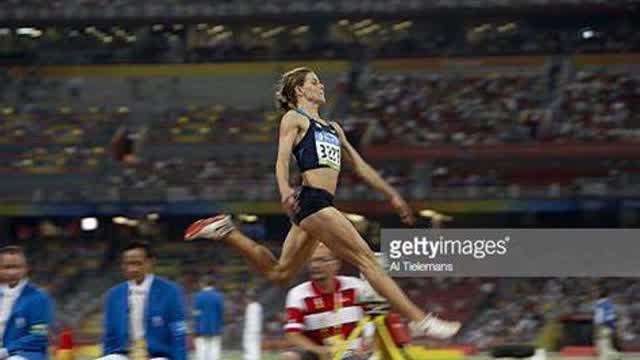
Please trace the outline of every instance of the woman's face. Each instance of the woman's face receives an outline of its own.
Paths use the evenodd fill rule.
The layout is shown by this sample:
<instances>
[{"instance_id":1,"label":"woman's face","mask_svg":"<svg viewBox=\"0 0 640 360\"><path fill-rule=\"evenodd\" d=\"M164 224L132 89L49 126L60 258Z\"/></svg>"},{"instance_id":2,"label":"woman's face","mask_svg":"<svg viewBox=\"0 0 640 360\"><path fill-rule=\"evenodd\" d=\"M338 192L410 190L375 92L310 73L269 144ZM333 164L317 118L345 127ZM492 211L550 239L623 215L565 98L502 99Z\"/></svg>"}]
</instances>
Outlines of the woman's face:
<instances>
[{"instance_id":1,"label":"woman's face","mask_svg":"<svg viewBox=\"0 0 640 360\"><path fill-rule=\"evenodd\" d=\"M311 72L306 75L303 85L296 88L296 95L300 98L304 98L313 103L320 105L326 102L324 91L324 86L314 72Z\"/></svg>"}]
</instances>

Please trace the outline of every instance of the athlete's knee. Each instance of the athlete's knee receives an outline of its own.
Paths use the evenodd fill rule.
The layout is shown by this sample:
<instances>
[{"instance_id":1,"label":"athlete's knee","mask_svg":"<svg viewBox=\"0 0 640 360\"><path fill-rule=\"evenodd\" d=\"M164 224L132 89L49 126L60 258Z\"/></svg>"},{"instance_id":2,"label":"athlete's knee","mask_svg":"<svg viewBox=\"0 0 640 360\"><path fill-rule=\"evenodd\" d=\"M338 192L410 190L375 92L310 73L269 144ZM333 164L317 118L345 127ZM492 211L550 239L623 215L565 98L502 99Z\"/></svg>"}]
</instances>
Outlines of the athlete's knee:
<instances>
[{"instance_id":1,"label":"athlete's knee","mask_svg":"<svg viewBox=\"0 0 640 360\"><path fill-rule=\"evenodd\" d=\"M295 272L290 269L284 269L278 266L276 266L273 270L268 273L268 278L273 282L282 287L286 287L292 281L295 276Z\"/></svg>"},{"instance_id":2,"label":"athlete's knee","mask_svg":"<svg viewBox=\"0 0 640 360\"><path fill-rule=\"evenodd\" d=\"M278 261L268 248L262 245L256 244L253 249L253 256L249 259L250 265L258 271L262 273L267 273L269 272L278 265Z\"/></svg>"}]
</instances>

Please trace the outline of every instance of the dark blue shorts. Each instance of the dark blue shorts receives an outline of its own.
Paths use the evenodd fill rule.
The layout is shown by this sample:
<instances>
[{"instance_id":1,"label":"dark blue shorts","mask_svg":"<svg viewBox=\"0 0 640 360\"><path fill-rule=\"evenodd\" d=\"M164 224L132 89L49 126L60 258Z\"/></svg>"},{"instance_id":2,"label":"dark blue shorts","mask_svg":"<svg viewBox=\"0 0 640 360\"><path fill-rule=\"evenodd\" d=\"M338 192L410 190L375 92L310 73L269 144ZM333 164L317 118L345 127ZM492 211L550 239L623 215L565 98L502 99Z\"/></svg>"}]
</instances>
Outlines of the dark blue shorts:
<instances>
[{"instance_id":1,"label":"dark blue shorts","mask_svg":"<svg viewBox=\"0 0 640 360\"><path fill-rule=\"evenodd\" d=\"M302 186L298 193L297 198L299 209L293 216L292 221L298 226L302 220L324 208L333 206L333 195L327 191L322 189L306 186Z\"/></svg>"}]
</instances>

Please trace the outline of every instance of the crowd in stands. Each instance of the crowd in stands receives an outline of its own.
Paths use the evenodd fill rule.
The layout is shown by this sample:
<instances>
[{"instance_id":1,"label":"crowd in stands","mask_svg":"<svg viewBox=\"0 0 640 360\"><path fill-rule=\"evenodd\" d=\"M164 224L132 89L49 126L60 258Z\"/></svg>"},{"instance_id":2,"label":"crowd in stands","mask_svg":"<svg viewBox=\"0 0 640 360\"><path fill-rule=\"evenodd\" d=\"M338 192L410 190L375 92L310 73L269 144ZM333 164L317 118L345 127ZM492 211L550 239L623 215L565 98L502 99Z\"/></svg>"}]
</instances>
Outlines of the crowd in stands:
<instances>
[{"instance_id":1,"label":"crowd in stands","mask_svg":"<svg viewBox=\"0 0 640 360\"><path fill-rule=\"evenodd\" d=\"M615 302L619 316L617 327L617 335L623 348L637 344L640 339L640 333L637 321L639 313L638 304L640 289L638 282L628 278L608 278L604 279L584 278L531 278L529 279L504 279L491 300L465 329L459 340L464 343L471 343L483 348L498 344L509 343L525 343L535 341L541 330L546 324L559 321L563 316L575 314L585 314L591 317L594 301L598 299L594 291L597 285L605 284L609 292L609 298Z\"/></svg>"},{"instance_id":2,"label":"crowd in stands","mask_svg":"<svg viewBox=\"0 0 640 360\"><path fill-rule=\"evenodd\" d=\"M158 190L166 195L166 188L173 188L175 198L238 199L271 199L277 196L272 164L274 155L247 153L243 155L209 150L207 144L237 144L274 145L277 139L278 113L261 108L243 109L220 105L200 105L160 104L139 94L148 104L139 108L112 105L108 107L91 105L76 108L61 104L58 94L42 94L2 108L0 115L0 172L7 174L75 174L92 176L105 186L133 192ZM591 142L638 142L640 107L639 77L635 72L601 72L582 70L550 89L550 77L534 67L531 72L516 75L435 73L431 74L366 74L346 116L341 121L352 142L361 149L374 145L454 146ZM422 198L434 190L466 187L503 189L506 196L517 196L520 187L542 185L549 196L580 187L579 178L597 178L618 188L634 182L633 163L621 160L614 164L593 164L571 171L560 164L545 178L517 168L517 164L498 164L471 171L464 164L462 173L454 164L434 163L423 171L406 162L373 162L385 178L411 197ZM134 161L122 161L109 142L122 128L134 138L144 137L144 145ZM373 194L347 169L341 178L340 197L345 199L370 198ZM5 74L11 83L24 84L24 93L35 94L35 88L52 81L32 73L13 75ZM64 89L63 104L75 94L83 94L82 81L73 81L74 87L57 81L57 88ZM14 103L11 93L5 89L7 102ZM137 86L131 82L131 92L135 95ZM423 190L416 184L430 184ZM161 91L174 92L169 86Z\"/></svg>"},{"instance_id":3,"label":"crowd in stands","mask_svg":"<svg viewBox=\"0 0 640 360\"><path fill-rule=\"evenodd\" d=\"M218 105L207 107L190 105L185 107L171 108L164 111L162 119L153 127L150 141L159 142L167 141L181 143L231 142L264 143L272 142L277 133L279 117L276 111L261 111L261 109L242 110Z\"/></svg>"},{"instance_id":4,"label":"crowd in stands","mask_svg":"<svg viewBox=\"0 0 640 360\"><path fill-rule=\"evenodd\" d=\"M397 281L403 289L419 306L444 318L449 319L454 319L464 323L470 321L477 310L486 302L488 297L494 293L496 286L496 279L470 278L402 278Z\"/></svg>"},{"instance_id":5,"label":"crowd in stands","mask_svg":"<svg viewBox=\"0 0 640 360\"><path fill-rule=\"evenodd\" d=\"M579 53L602 52L632 52L640 49L640 32L633 25L622 20L592 27L570 26L561 29L536 25L536 19L510 17L482 24L476 19L466 22L454 17L447 21L435 18L426 25L421 19L414 19L409 15L395 20L348 19L311 22L300 22L296 24L258 21L254 23L161 23L148 26L119 26L118 24L68 27L35 27L5 28L0 37L5 62L27 62L40 64L63 63L127 63L150 62L184 63L266 59L320 59L347 58L366 51L380 57L447 56ZM94 4L96 9L105 5L99 0L82 0L86 4ZM270 2L260 8L278 5Z\"/></svg>"},{"instance_id":6,"label":"crowd in stands","mask_svg":"<svg viewBox=\"0 0 640 360\"><path fill-rule=\"evenodd\" d=\"M532 290L532 286L523 281L517 285L525 289L516 289L502 290L485 309L481 311L466 330L462 337L462 342L471 343L483 348L502 343L517 342L531 342L538 333L544 321L542 314L542 308L551 304L547 298L543 299L544 293L543 289ZM561 308L553 308L553 311L561 312Z\"/></svg>"},{"instance_id":7,"label":"crowd in stands","mask_svg":"<svg viewBox=\"0 0 640 360\"><path fill-rule=\"evenodd\" d=\"M372 75L367 79L364 87L367 91L352 115L357 118L367 117L375 123L375 128L371 131L370 142L376 144L389 144L408 143L418 145L432 145L453 144L457 145L494 144L520 140L535 132L533 125L518 122L527 114L539 110L545 98L544 78L540 76L486 76L470 77L439 74L429 75Z\"/></svg>"},{"instance_id":8,"label":"crowd in stands","mask_svg":"<svg viewBox=\"0 0 640 360\"><path fill-rule=\"evenodd\" d=\"M361 100L354 102L352 117L356 119L366 119L376 125L369 131L367 140L373 143L389 144L410 142L419 145L432 145L451 144L463 146L469 145L552 141L557 142L586 141L638 141L638 130L640 96L637 73L612 74L582 71L576 74L575 79L562 86L559 91L563 94L562 109L555 117L549 100L550 94L545 85L549 79L540 75L500 76L493 74L480 77L462 77L458 75L371 75L366 79L365 92Z\"/></svg>"},{"instance_id":9,"label":"crowd in stands","mask_svg":"<svg viewBox=\"0 0 640 360\"><path fill-rule=\"evenodd\" d=\"M630 73L602 73L582 71L577 73L575 79L566 85L564 89L562 108L563 115L555 125L557 129L557 138L574 138L586 141L615 141L636 140L640 134L638 130L640 123L640 75Z\"/></svg>"}]
</instances>

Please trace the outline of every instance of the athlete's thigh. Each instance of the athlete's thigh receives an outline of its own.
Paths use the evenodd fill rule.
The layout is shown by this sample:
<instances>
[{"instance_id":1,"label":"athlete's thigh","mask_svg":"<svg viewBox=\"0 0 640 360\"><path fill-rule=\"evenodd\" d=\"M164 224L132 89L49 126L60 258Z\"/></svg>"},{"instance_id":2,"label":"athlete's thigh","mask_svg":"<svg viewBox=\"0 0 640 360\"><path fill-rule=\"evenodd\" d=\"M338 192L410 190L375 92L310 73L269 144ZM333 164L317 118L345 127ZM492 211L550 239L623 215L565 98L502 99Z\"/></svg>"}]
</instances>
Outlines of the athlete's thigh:
<instances>
[{"instance_id":1,"label":"athlete's thigh","mask_svg":"<svg viewBox=\"0 0 640 360\"><path fill-rule=\"evenodd\" d=\"M297 225L293 224L284 242L283 247L278 266L281 269L297 269L306 263L317 246L319 242L305 231Z\"/></svg>"},{"instance_id":2,"label":"athlete's thigh","mask_svg":"<svg viewBox=\"0 0 640 360\"><path fill-rule=\"evenodd\" d=\"M345 218L343 214L333 207L327 207L305 218L301 223L301 227L312 237L325 244L337 256L350 263L355 265L360 264L363 258L374 256L372 251L367 243L360 235L351 223Z\"/></svg>"}]
</instances>

